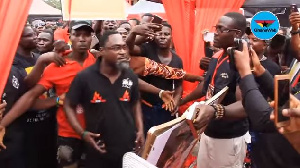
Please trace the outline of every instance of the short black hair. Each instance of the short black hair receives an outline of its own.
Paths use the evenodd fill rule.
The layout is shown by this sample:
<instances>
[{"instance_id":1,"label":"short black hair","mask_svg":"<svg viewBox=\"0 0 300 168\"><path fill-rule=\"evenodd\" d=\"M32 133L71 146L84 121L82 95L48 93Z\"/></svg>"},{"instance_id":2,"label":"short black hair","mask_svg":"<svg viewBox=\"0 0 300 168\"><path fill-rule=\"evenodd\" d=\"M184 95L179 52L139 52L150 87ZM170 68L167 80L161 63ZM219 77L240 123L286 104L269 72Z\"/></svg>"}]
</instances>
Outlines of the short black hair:
<instances>
[{"instance_id":1,"label":"short black hair","mask_svg":"<svg viewBox=\"0 0 300 168\"><path fill-rule=\"evenodd\" d=\"M147 16L154 17L154 15L150 13L144 13L146 14L142 15L142 17Z\"/></svg>"},{"instance_id":2,"label":"short black hair","mask_svg":"<svg viewBox=\"0 0 300 168\"><path fill-rule=\"evenodd\" d=\"M172 26L168 23L167 22L163 22L162 25L167 27L171 29L172 31Z\"/></svg>"},{"instance_id":3,"label":"short black hair","mask_svg":"<svg viewBox=\"0 0 300 168\"><path fill-rule=\"evenodd\" d=\"M239 30L241 30L243 36L244 32L245 34L246 27L247 25L245 16L240 13L236 12L229 12L224 15L225 16L229 17L234 20L235 23L234 24L235 28Z\"/></svg>"},{"instance_id":4,"label":"short black hair","mask_svg":"<svg viewBox=\"0 0 300 168\"><path fill-rule=\"evenodd\" d=\"M134 18L128 20L132 20L136 21L136 25L139 25L140 23L140 21L138 19Z\"/></svg>"},{"instance_id":5,"label":"short black hair","mask_svg":"<svg viewBox=\"0 0 300 168\"><path fill-rule=\"evenodd\" d=\"M108 31L105 31L101 37L100 36L99 47L104 47L106 43L108 40L109 36L116 34L120 34L116 31L106 30Z\"/></svg>"},{"instance_id":6,"label":"short black hair","mask_svg":"<svg viewBox=\"0 0 300 168\"><path fill-rule=\"evenodd\" d=\"M131 26L129 22L125 21L124 21L120 23L119 26L119 27L124 24L129 24Z\"/></svg>"},{"instance_id":7,"label":"short black hair","mask_svg":"<svg viewBox=\"0 0 300 168\"><path fill-rule=\"evenodd\" d=\"M47 33L51 35L51 39L53 43L54 41L54 34L52 29L46 29L41 32L43 33Z\"/></svg>"}]
</instances>

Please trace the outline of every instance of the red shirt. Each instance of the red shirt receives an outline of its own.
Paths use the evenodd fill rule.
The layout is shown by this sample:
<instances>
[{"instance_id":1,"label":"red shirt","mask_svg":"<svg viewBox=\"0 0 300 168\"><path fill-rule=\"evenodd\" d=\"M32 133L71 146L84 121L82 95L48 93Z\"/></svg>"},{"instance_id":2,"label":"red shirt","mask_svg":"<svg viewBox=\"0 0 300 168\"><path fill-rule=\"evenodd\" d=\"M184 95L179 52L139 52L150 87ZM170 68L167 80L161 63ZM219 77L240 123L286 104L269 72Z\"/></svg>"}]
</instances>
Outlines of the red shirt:
<instances>
[{"instance_id":1,"label":"red shirt","mask_svg":"<svg viewBox=\"0 0 300 168\"><path fill-rule=\"evenodd\" d=\"M69 38L68 27L64 27L66 28L58 28L58 29L54 31L54 38L55 42L57 40L62 40L66 42L68 45L69 41Z\"/></svg>"},{"instance_id":2,"label":"red shirt","mask_svg":"<svg viewBox=\"0 0 300 168\"><path fill-rule=\"evenodd\" d=\"M46 68L42 77L38 83L39 84L43 86L47 90L54 87L57 95L60 95L64 93L68 92L70 86L74 78L77 74L77 73L91 65L94 64L96 59L94 57L91 53L89 53L83 64L84 65L81 65L77 62L66 58L66 65L62 67L58 67L53 63L46 67ZM66 115L64 111L62 106L61 105L58 109L57 113L58 131L58 135L64 137L81 138L73 129L69 123L66 117ZM85 128L84 116L81 110L77 110L77 116L80 123L83 128ZM72 51L65 52L65 56L69 54Z\"/></svg>"}]
</instances>

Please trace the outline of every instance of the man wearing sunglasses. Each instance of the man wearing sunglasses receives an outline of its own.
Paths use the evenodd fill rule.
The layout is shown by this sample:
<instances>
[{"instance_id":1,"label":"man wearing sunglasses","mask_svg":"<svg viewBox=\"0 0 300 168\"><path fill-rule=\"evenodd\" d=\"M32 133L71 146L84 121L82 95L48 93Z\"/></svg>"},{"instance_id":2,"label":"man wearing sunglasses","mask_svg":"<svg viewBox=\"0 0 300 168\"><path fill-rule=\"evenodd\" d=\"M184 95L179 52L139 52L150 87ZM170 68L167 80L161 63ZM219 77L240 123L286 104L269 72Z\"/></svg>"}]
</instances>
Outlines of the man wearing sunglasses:
<instances>
[{"instance_id":1,"label":"man wearing sunglasses","mask_svg":"<svg viewBox=\"0 0 300 168\"><path fill-rule=\"evenodd\" d=\"M44 21L40 20L36 20L32 22L33 27L37 32L38 34L42 32L44 30L45 30L46 23Z\"/></svg>"},{"instance_id":2,"label":"man wearing sunglasses","mask_svg":"<svg viewBox=\"0 0 300 168\"><path fill-rule=\"evenodd\" d=\"M246 153L246 143L245 139L248 131L248 123L246 117L233 120L226 120L223 118L228 113L237 113L240 111L244 110L241 104L236 102L240 99L239 89L237 86L237 80L239 76L237 72L231 68L229 61L229 57L227 53L227 48L235 46L234 38L241 38L245 32L246 26L246 20L244 16L239 13L234 12L230 12L221 17L215 27L214 41L214 47L222 49L214 55L210 62L208 70L204 80L204 84L201 89L202 91L198 97L206 96L206 99L210 99L214 95L227 86L229 87L225 97L220 103L212 106L199 105L196 109L200 110L199 114L210 114L205 121L201 121L201 115L196 118L195 125L197 128L201 128L206 125L207 126L204 132L201 136L200 147L198 155L198 168L235 167L243 167L243 163Z\"/></svg>"}]
</instances>

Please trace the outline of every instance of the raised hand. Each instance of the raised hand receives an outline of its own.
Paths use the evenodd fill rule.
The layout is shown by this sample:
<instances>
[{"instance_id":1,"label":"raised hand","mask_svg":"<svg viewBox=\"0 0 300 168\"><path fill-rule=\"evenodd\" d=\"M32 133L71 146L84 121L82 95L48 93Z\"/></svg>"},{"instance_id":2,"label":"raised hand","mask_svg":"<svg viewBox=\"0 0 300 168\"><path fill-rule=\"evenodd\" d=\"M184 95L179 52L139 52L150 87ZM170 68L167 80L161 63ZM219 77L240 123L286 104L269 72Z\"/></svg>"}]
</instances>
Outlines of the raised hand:
<instances>
[{"instance_id":1,"label":"raised hand","mask_svg":"<svg viewBox=\"0 0 300 168\"><path fill-rule=\"evenodd\" d=\"M292 26L292 30L293 30L297 31L299 27L300 23L300 13L298 12L294 12L290 14L289 19Z\"/></svg>"},{"instance_id":2,"label":"raised hand","mask_svg":"<svg viewBox=\"0 0 300 168\"><path fill-rule=\"evenodd\" d=\"M200 69L204 70L208 70L209 64L211 60L211 58L206 57L202 57L204 58L200 59L200 61L199 65Z\"/></svg>"},{"instance_id":3,"label":"raised hand","mask_svg":"<svg viewBox=\"0 0 300 168\"><path fill-rule=\"evenodd\" d=\"M253 72L256 76L260 76L261 75L265 72L265 68L261 65L260 61L255 51L251 48L250 49L250 55L251 61L253 68Z\"/></svg>"},{"instance_id":4,"label":"raised hand","mask_svg":"<svg viewBox=\"0 0 300 168\"><path fill-rule=\"evenodd\" d=\"M136 26L132 29L132 33L136 33L134 34L144 36L150 37L154 37L155 35L155 31L159 30L163 27L160 25L152 23L147 23L149 24L145 24Z\"/></svg>"},{"instance_id":5,"label":"raised hand","mask_svg":"<svg viewBox=\"0 0 300 168\"><path fill-rule=\"evenodd\" d=\"M247 75L252 74L251 72L250 63L250 59L248 47L246 42L244 40L243 42L243 51L234 50L234 57L236 69L237 69L241 77L243 77ZM232 48L228 48L228 50L232 50Z\"/></svg>"}]
</instances>

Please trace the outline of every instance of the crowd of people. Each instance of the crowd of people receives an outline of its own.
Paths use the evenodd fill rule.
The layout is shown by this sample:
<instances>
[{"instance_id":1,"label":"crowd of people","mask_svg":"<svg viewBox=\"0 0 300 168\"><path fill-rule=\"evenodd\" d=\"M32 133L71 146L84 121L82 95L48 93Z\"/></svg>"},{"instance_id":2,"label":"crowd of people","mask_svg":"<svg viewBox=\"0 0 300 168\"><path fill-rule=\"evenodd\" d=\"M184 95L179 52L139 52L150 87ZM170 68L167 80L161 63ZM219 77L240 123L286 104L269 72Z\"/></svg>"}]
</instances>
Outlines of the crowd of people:
<instances>
[{"instance_id":1,"label":"crowd of people","mask_svg":"<svg viewBox=\"0 0 300 168\"><path fill-rule=\"evenodd\" d=\"M77 20L66 22L60 27L47 28L45 22L39 20L25 25L18 46L0 104L0 167L9 168L71 168L122 167L122 157L126 152L133 151L140 155L145 143L146 134L150 128L175 119L180 106L203 97L207 100L228 85L229 89L220 104L196 106L199 113L194 123L196 129L207 127L201 137L197 163L198 168L215 168L222 167L239 168L243 167L247 149L251 148L251 167L293 168L300 167L300 155L283 135L282 128L277 128L272 118L273 107L267 102L274 99L274 89L273 76L281 74L290 74L293 99L297 105L300 97L299 73L300 69L300 14L295 12L290 15L291 28L290 35L283 29L269 41L259 39L252 33L244 15L231 11L220 18L214 29L214 42L205 42L206 55L200 60L200 68L206 71L203 76L187 73L184 69L182 61L172 42L172 26L165 21L160 24L152 23L155 15L149 14L142 15L141 20L133 19L126 21L105 20L95 21ZM199 82L197 88L185 97L182 97L183 89L182 84L183 80L191 82ZM243 51L235 50L235 38L249 38L250 49L244 40ZM291 117L300 117L298 106L283 110L283 115ZM230 57L234 58L235 68L231 67Z\"/></svg>"}]
</instances>

